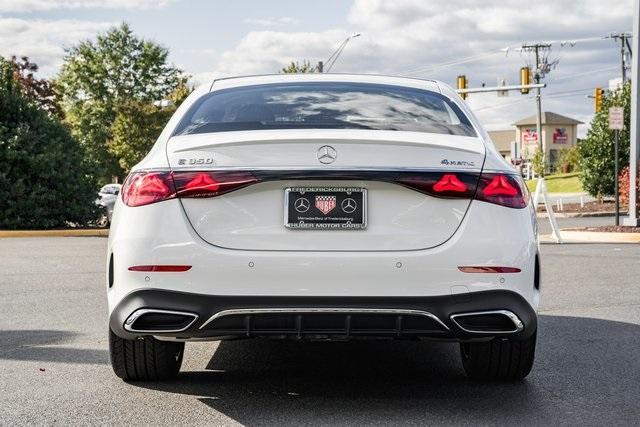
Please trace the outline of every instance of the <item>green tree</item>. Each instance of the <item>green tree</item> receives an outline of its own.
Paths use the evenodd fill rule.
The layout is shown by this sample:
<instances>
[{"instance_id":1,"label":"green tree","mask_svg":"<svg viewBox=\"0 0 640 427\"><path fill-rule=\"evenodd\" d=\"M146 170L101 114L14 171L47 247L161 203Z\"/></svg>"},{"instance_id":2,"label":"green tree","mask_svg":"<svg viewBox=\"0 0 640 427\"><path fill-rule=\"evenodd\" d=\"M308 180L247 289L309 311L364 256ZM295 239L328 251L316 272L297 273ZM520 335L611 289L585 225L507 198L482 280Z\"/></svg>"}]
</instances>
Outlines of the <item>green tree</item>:
<instances>
[{"instance_id":1,"label":"green tree","mask_svg":"<svg viewBox=\"0 0 640 427\"><path fill-rule=\"evenodd\" d=\"M128 25L123 24L97 36L95 41L85 40L68 50L58 79L64 108L73 133L87 149L88 156L102 182L109 182L112 176L123 176L124 172L121 167L119 160L109 148L109 143L112 139L112 125L116 119L118 111L129 107L135 102L149 103L165 98L186 81L180 70L168 63L168 50L153 42L136 37Z\"/></svg>"},{"instance_id":2,"label":"green tree","mask_svg":"<svg viewBox=\"0 0 640 427\"><path fill-rule=\"evenodd\" d=\"M300 64L297 62L292 61L289 65L281 69L281 73L291 74L296 73L314 73L319 72L318 67L311 65L310 61L305 60Z\"/></svg>"},{"instance_id":3,"label":"green tree","mask_svg":"<svg viewBox=\"0 0 640 427\"><path fill-rule=\"evenodd\" d=\"M181 85L165 100L169 105L161 106L154 103L134 100L118 105L115 119L111 128L112 138L107 144L108 151L117 158L122 169L126 174L148 153L165 126L177 108L191 91L191 88L186 85Z\"/></svg>"},{"instance_id":4,"label":"green tree","mask_svg":"<svg viewBox=\"0 0 640 427\"><path fill-rule=\"evenodd\" d=\"M619 148L619 170L622 171L629 163L629 133L631 88L629 82L622 87L615 91L607 93L603 98L602 110L595 115L590 125L586 138L579 143L578 150L580 154L581 180L583 188L590 194L597 197L614 194L615 179L614 166L614 132L608 129L608 113L609 107L616 106L624 107L624 117L625 129L620 131Z\"/></svg>"},{"instance_id":5,"label":"green tree","mask_svg":"<svg viewBox=\"0 0 640 427\"><path fill-rule=\"evenodd\" d=\"M14 77L14 65L0 58L0 166L0 228L16 229L57 227L72 223L85 223L94 216L93 201L95 197L95 184L90 173L90 169L84 161L84 151L68 130L58 119L39 107L25 95L20 84Z\"/></svg>"}]
</instances>

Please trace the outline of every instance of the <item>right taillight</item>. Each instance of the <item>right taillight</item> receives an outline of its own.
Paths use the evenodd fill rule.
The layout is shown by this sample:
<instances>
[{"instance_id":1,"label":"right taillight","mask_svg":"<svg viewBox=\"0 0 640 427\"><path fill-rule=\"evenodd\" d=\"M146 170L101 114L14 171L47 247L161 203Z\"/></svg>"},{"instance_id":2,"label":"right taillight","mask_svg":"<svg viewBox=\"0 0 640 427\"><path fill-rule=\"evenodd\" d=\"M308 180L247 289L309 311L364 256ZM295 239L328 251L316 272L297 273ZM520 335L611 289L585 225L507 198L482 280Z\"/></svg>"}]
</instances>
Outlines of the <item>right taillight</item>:
<instances>
[{"instance_id":1,"label":"right taillight","mask_svg":"<svg viewBox=\"0 0 640 427\"><path fill-rule=\"evenodd\" d=\"M523 208L528 205L529 193L527 188L521 176L496 173L483 173L480 178L476 192L475 199L503 206L514 208Z\"/></svg>"},{"instance_id":2,"label":"right taillight","mask_svg":"<svg viewBox=\"0 0 640 427\"><path fill-rule=\"evenodd\" d=\"M424 172L419 174L410 174L396 178L394 182L422 193L441 198L462 199L472 199L478 178L478 176L472 173L456 172L458 173Z\"/></svg>"}]
</instances>

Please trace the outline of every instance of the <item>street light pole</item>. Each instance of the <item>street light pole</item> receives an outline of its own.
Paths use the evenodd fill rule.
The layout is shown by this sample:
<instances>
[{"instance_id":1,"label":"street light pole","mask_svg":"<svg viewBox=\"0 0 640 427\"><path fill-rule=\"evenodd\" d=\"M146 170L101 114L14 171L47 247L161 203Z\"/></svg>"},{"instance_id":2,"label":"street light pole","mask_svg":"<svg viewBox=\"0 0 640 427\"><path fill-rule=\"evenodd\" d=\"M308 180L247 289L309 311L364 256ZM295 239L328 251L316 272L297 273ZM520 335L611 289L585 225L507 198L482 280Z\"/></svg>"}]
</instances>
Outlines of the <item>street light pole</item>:
<instances>
[{"instance_id":1,"label":"street light pole","mask_svg":"<svg viewBox=\"0 0 640 427\"><path fill-rule=\"evenodd\" d=\"M324 63L323 68L319 67L320 72L329 72L343 51L350 40L357 37L361 36L361 33L354 33L343 40L343 41ZM326 66L326 71L324 69Z\"/></svg>"},{"instance_id":2,"label":"street light pole","mask_svg":"<svg viewBox=\"0 0 640 427\"><path fill-rule=\"evenodd\" d=\"M637 186L638 162L638 157L640 153L640 123L638 115L638 109L640 106L640 92L638 86L640 82L640 0L635 0L634 4L633 23L633 34L632 41L633 45L631 81L632 88L631 101L630 145L629 188L629 206L628 217L624 219L623 224L630 226L638 226L637 209L637 198L638 190Z\"/></svg>"}]
</instances>

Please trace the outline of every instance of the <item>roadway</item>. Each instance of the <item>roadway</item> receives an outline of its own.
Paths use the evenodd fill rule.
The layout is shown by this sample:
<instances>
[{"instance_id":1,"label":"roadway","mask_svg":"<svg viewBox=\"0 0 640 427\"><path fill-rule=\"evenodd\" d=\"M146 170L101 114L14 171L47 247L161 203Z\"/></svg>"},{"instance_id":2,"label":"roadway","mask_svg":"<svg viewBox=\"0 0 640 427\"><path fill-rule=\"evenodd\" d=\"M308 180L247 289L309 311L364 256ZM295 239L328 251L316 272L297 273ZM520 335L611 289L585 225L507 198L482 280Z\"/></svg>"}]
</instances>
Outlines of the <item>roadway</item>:
<instances>
[{"instance_id":1,"label":"roadway","mask_svg":"<svg viewBox=\"0 0 640 427\"><path fill-rule=\"evenodd\" d=\"M521 383L480 383L465 379L455 343L385 342L321 343L246 341L188 344L182 373L176 381L153 384L125 384L112 373L107 349L104 262L106 238L26 238L0 239L2 262L0 272L0 425L51 424L286 424L404 424L633 425L640 419L640 285L640 245L542 245L543 289L537 357L532 374Z\"/></svg>"}]
</instances>

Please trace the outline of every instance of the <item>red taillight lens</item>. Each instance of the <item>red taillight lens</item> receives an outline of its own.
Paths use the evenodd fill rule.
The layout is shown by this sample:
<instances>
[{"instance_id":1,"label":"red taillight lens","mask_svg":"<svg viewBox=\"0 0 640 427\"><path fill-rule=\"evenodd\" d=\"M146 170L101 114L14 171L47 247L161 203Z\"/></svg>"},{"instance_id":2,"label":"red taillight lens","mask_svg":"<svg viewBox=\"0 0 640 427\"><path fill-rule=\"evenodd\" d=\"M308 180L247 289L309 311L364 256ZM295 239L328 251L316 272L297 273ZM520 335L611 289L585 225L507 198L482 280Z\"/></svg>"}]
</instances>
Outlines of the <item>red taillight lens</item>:
<instances>
[{"instance_id":1,"label":"red taillight lens","mask_svg":"<svg viewBox=\"0 0 640 427\"><path fill-rule=\"evenodd\" d=\"M123 200L126 205L133 207L146 205L175 197L175 191L170 172L137 172L129 175L123 184L122 195Z\"/></svg>"},{"instance_id":2,"label":"red taillight lens","mask_svg":"<svg viewBox=\"0 0 640 427\"><path fill-rule=\"evenodd\" d=\"M467 191L467 186L454 174L444 174L438 182L434 184L433 189L435 192L440 193L447 192L462 193Z\"/></svg>"},{"instance_id":3,"label":"red taillight lens","mask_svg":"<svg viewBox=\"0 0 640 427\"><path fill-rule=\"evenodd\" d=\"M496 174L491 174L483 173L480 179L479 185L476 194L476 199L512 208L523 208L528 205L529 193L521 177L516 175Z\"/></svg>"},{"instance_id":4,"label":"red taillight lens","mask_svg":"<svg viewBox=\"0 0 640 427\"><path fill-rule=\"evenodd\" d=\"M472 173L451 173L428 172L418 175L410 175L396 179L396 182L417 191L430 195L442 198L472 198L478 178L478 176Z\"/></svg>"},{"instance_id":5,"label":"red taillight lens","mask_svg":"<svg viewBox=\"0 0 640 427\"><path fill-rule=\"evenodd\" d=\"M122 191L123 202L127 205L133 207L146 205L177 197L182 198L215 197L257 182L259 181L252 173L240 171L192 172L170 172L166 171L160 172L145 172L133 172L125 181Z\"/></svg>"},{"instance_id":6,"label":"red taillight lens","mask_svg":"<svg viewBox=\"0 0 640 427\"><path fill-rule=\"evenodd\" d=\"M206 194L213 193L217 192L220 188L220 183L211 177L208 173L204 172L199 172L194 175L192 179L185 184L184 189L181 189L182 194L188 193L193 195L198 194Z\"/></svg>"},{"instance_id":7,"label":"red taillight lens","mask_svg":"<svg viewBox=\"0 0 640 427\"><path fill-rule=\"evenodd\" d=\"M258 182L257 178L249 172L239 171L213 171L209 172L174 172L173 177L178 197L183 198L213 197L233 191L254 183Z\"/></svg>"}]
</instances>

